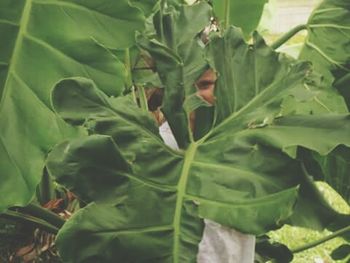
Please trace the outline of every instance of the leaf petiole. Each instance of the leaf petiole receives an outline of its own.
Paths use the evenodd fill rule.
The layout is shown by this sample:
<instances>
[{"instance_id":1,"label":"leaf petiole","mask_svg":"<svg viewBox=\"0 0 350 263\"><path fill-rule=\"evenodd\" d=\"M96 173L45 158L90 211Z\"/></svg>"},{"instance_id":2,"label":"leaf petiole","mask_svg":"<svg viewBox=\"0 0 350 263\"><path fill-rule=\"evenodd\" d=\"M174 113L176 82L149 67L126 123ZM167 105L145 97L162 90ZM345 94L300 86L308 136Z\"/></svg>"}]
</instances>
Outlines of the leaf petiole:
<instances>
[{"instance_id":1,"label":"leaf petiole","mask_svg":"<svg viewBox=\"0 0 350 263\"><path fill-rule=\"evenodd\" d=\"M37 218L36 217L20 213L21 212L11 211L10 210L1 214L0 217L6 218L18 222L26 222L31 224L31 225L39 228L53 234L57 234L59 230L60 229L41 219Z\"/></svg>"},{"instance_id":2,"label":"leaf petiole","mask_svg":"<svg viewBox=\"0 0 350 263\"><path fill-rule=\"evenodd\" d=\"M301 31L307 29L307 25L306 24L302 24L293 28L289 31L283 35L273 43L271 44L271 48L274 49L276 49L283 45L285 43L295 35Z\"/></svg>"},{"instance_id":3,"label":"leaf petiole","mask_svg":"<svg viewBox=\"0 0 350 263\"><path fill-rule=\"evenodd\" d=\"M299 253L322 244L343 234L349 231L350 231L350 225L348 226L343 228L325 237L321 238L317 240L301 246L294 249L291 249L291 251L294 255L294 253Z\"/></svg>"},{"instance_id":4,"label":"leaf petiole","mask_svg":"<svg viewBox=\"0 0 350 263\"><path fill-rule=\"evenodd\" d=\"M47 222L51 225L57 228L61 228L65 222L63 218L47 209L35 204L29 204L28 206L19 208L16 208L16 212L21 214L24 213L30 215L30 216L39 219L37 220L42 220Z\"/></svg>"}]
</instances>

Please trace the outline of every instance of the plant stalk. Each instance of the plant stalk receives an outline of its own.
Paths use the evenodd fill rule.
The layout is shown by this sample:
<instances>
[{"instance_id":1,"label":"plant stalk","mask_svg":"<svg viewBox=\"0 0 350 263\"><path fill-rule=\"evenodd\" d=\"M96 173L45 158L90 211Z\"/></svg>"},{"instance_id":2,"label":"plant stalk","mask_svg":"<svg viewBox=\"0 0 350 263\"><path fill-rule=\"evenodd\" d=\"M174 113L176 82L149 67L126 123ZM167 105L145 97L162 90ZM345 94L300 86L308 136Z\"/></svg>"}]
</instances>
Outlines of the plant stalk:
<instances>
[{"instance_id":1,"label":"plant stalk","mask_svg":"<svg viewBox=\"0 0 350 263\"><path fill-rule=\"evenodd\" d=\"M337 231L327 236L315 241L304 245L291 250L292 253L299 253L301 252L317 246L328 241L341 235L349 231L350 231L350 225Z\"/></svg>"},{"instance_id":2,"label":"plant stalk","mask_svg":"<svg viewBox=\"0 0 350 263\"><path fill-rule=\"evenodd\" d=\"M229 27L230 23L230 1L232 0L225 0L224 7L224 13L225 17L224 22L224 30L225 30Z\"/></svg>"},{"instance_id":3,"label":"plant stalk","mask_svg":"<svg viewBox=\"0 0 350 263\"><path fill-rule=\"evenodd\" d=\"M25 207L17 208L19 211L25 213L29 215L45 221L59 229L60 228L61 228L66 221L62 218L49 210L37 205L33 204L29 204L29 205Z\"/></svg>"},{"instance_id":4,"label":"plant stalk","mask_svg":"<svg viewBox=\"0 0 350 263\"><path fill-rule=\"evenodd\" d=\"M131 91L133 100L137 105L137 99L135 87L133 84L132 75L132 69L131 64L130 51L128 47L125 51L125 55L124 62L126 70L126 89L127 91Z\"/></svg>"},{"instance_id":5,"label":"plant stalk","mask_svg":"<svg viewBox=\"0 0 350 263\"><path fill-rule=\"evenodd\" d=\"M271 48L274 49L276 49L283 45L285 43L295 35L299 32L307 29L307 24L301 24L303 25L299 25L293 28L289 31L283 35L273 43L271 44Z\"/></svg>"},{"instance_id":6,"label":"plant stalk","mask_svg":"<svg viewBox=\"0 0 350 263\"><path fill-rule=\"evenodd\" d=\"M59 230L60 229L56 227L41 219L28 215L23 214L15 211L8 211L1 214L0 217L16 221L16 222L21 221L19 222L29 223L34 226L39 228L49 233L56 234L57 234Z\"/></svg>"},{"instance_id":7,"label":"plant stalk","mask_svg":"<svg viewBox=\"0 0 350 263\"><path fill-rule=\"evenodd\" d=\"M159 24L160 28L161 42L166 43L165 38L164 32L163 17L164 12L166 5L166 0L161 0L160 3L160 26Z\"/></svg>"},{"instance_id":8,"label":"plant stalk","mask_svg":"<svg viewBox=\"0 0 350 263\"><path fill-rule=\"evenodd\" d=\"M130 51L128 47L125 51L125 55L124 62L126 70L126 81L127 89L129 89L131 88L133 84L132 77L132 71L131 64Z\"/></svg>"},{"instance_id":9,"label":"plant stalk","mask_svg":"<svg viewBox=\"0 0 350 263\"><path fill-rule=\"evenodd\" d=\"M53 182L51 178L46 169L45 169L43 173L42 181L40 183L38 189L38 199L41 205L45 204L54 198L54 191Z\"/></svg>"},{"instance_id":10,"label":"plant stalk","mask_svg":"<svg viewBox=\"0 0 350 263\"><path fill-rule=\"evenodd\" d=\"M144 87L142 86L141 86L137 87L137 88L140 101L140 105L141 109L147 112L148 112L149 108L148 110L148 103L147 98Z\"/></svg>"}]
</instances>

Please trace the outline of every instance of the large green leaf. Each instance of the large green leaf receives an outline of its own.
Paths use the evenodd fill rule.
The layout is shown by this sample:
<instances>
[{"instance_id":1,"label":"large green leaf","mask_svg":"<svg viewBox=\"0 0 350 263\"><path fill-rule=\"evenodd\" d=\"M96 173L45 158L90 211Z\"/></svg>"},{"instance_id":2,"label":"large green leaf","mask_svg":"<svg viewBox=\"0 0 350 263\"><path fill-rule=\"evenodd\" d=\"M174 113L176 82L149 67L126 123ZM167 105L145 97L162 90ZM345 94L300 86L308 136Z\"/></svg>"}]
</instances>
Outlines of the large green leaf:
<instances>
[{"instance_id":1,"label":"large green leaf","mask_svg":"<svg viewBox=\"0 0 350 263\"><path fill-rule=\"evenodd\" d=\"M229 74L236 75L240 72L232 61L232 56L245 49L252 50L252 59L236 57L240 65L246 70L236 87L226 80L217 83L218 94L228 89L227 98L218 95L216 107L228 100L232 100L232 89L238 91L245 100L245 104L230 111L201 139L191 142L186 149L175 151L167 147L161 140L152 117L138 109L128 97L109 98L100 91L93 82L82 79L66 79L57 85L53 94L55 108L67 121L84 122L92 135L88 137L65 142L54 149L48 157L48 168L50 173L90 204L76 213L60 231L57 241L61 256L65 262L168 262L195 262L198 244L202 237L204 217L246 233L261 234L280 225L291 216L301 188L305 188L307 178L312 183L300 160L296 158L299 145L322 155L327 154L340 144L350 145L350 116L346 114L308 114L281 116L280 112L284 97L294 96L301 100L311 100L315 95L303 86L311 75L310 64L298 63L280 56L267 47L257 35L254 46L247 45L232 27L223 37L216 36L209 51L212 61L220 61L215 56L226 56L225 69L214 63L220 79ZM267 77L256 90L251 84L251 79L260 79L259 71ZM267 65L262 64L255 67L255 61L270 61L271 71L260 68ZM73 99L71 94L80 94ZM80 115L75 112L83 112L86 116ZM278 62L280 67L273 67ZM225 49L221 48L223 40Z\"/></svg>"},{"instance_id":2,"label":"large green leaf","mask_svg":"<svg viewBox=\"0 0 350 263\"><path fill-rule=\"evenodd\" d=\"M349 109L350 103L350 39L350 2L345 0L324 0L312 13L307 24L308 35L300 56L302 59L306 59L312 62L315 69L323 75L328 87L333 86L338 89L345 99ZM309 162L308 167L316 180L321 180L326 182L330 185L349 203L349 161L349 149L344 146L339 146L327 156L321 156L318 154L309 155ZM330 105L327 97L334 101L335 96L334 91L328 90L320 99L323 105ZM337 109L333 107L329 111L342 111L346 110L343 106ZM302 111L307 109L299 105L295 106ZM334 106L344 104L338 99L339 103L334 102Z\"/></svg>"},{"instance_id":3,"label":"large green leaf","mask_svg":"<svg viewBox=\"0 0 350 263\"><path fill-rule=\"evenodd\" d=\"M73 129L69 127L50 110L50 88L63 77L74 76L82 76L92 78L108 95L119 95L123 88L125 71L124 65L104 47L125 48L134 43L134 31L143 29L145 17L137 8L132 8L126 0L110 1L89 1L77 0L73 1L35 0L0 0L0 110L0 178L1 182L0 191L0 212L5 208L12 205L23 205L29 202L34 193L35 188L41 177L45 157L49 149L59 141L76 133Z\"/></svg>"},{"instance_id":4,"label":"large green leaf","mask_svg":"<svg viewBox=\"0 0 350 263\"><path fill-rule=\"evenodd\" d=\"M227 24L236 26L241 28L245 36L249 37L250 33L256 29L259 23L265 4L269 0L243 0L245 1L237 0L212 0L214 10L216 15L219 19L220 22L224 21L228 18Z\"/></svg>"},{"instance_id":5,"label":"large green leaf","mask_svg":"<svg viewBox=\"0 0 350 263\"><path fill-rule=\"evenodd\" d=\"M333 79L332 72L335 78L340 78L350 73L350 2L347 0L324 0L312 13L307 24L308 30L308 35L304 46L300 55L300 58L312 61L316 70L323 74L327 80L331 83ZM348 80L347 85L350 89L350 83Z\"/></svg>"}]
</instances>

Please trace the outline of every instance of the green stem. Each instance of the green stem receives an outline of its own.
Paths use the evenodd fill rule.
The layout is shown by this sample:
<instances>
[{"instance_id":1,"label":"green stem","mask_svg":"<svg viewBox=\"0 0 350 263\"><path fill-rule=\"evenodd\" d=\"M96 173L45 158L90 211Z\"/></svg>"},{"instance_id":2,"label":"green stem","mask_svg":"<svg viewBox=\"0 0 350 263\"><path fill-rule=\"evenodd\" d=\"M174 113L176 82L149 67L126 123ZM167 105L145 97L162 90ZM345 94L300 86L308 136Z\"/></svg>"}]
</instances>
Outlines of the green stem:
<instances>
[{"instance_id":1,"label":"green stem","mask_svg":"<svg viewBox=\"0 0 350 263\"><path fill-rule=\"evenodd\" d=\"M131 89L132 97L135 104L137 105L137 99L135 86L132 86Z\"/></svg>"},{"instance_id":2,"label":"green stem","mask_svg":"<svg viewBox=\"0 0 350 263\"><path fill-rule=\"evenodd\" d=\"M163 16L166 4L166 0L161 0L160 3L160 13L159 11L160 19L160 33L161 37L160 35L161 41L162 43L166 43L165 40L164 28L163 24L164 20L163 22Z\"/></svg>"},{"instance_id":3,"label":"green stem","mask_svg":"<svg viewBox=\"0 0 350 263\"><path fill-rule=\"evenodd\" d=\"M65 220L56 214L52 212L49 210L37 205L33 204L29 204L29 205L25 207L17 208L19 211L41 219L58 228L61 228L65 222Z\"/></svg>"},{"instance_id":4,"label":"green stem","mask_svg":"<svg viewBox=\"0 0 350 263\"><path fill-rule=\"evenodd\" d=\"M45 204L54 198L54 191L53 182L50 176L46 170L45 168L43 175L42 180L39 185L38 190L38 199L40 203L41 204Z\"/></svg>"},{"instance_id":5,"label":"green stem","mask_svg":"<svg viewBox=\"0 0 350 263\"><path fill-rule=\"evenodd\" d=\"M143 86L136 87L138 88L138 93L140 101L140 105L141 109L147 112L148 112L148 106L147 97L145 93L145 90Z\"/></svg>"},{"instance_id":6,"label":"green stem","mask_svg":"<svg viewBox=\"0 0 350 263\"><path fill-rule=\"evenodd\" d=\"M225 14L224 23L224 30L225 30L229 27L230 23L230 0L225 0L224 7L224 16Z\"/></svg>"},{"instance_id":7,"label":"green stem","mask_svg":"<svg viewBox=\"0 0 350 263\"><path fill-rule=\"evenodd\" d=\"M56 227L41 219L28 215L23 214L15 211L9 211L2 213L0 216L1 217L12 220L18 222L30 223L31 225L39 228L53 234L57 234L59 230L60 229Z\"/></svg>"},{"instance_id":8,"label":"green stem","mask_svg":"<svg viewBox=\"0 0 350 263\"><path fill-rule=\"evenodd\" d=\"M132 70L130 54L130 50L128 49L126 49L125 54L125 65L127 72L127 86L128 90L130 88L131 90L134 102L137 103L137 99L136 92L137 92L140 100L140 106L144 111L148 111L148 107L147 98L145 92L144 87L137 87L137 91L136 90L133 82L132 75Z\"/></svg>"},{"instance_id":9,"label":"green stem","mask_svg":"<svg viewBox=\"0 0 350 263\"><path fill-rule=\"evenodd\" d=\"M349 231L350 231L350 226L345 227L327 236L315 241L304 245L291 250L292 253L299 253L306 250L317 246L343 234Z\"/></svg>"},{"instance_id":10,"label":"green stem","mask_svg":"<svg viewBox=\"0 0 350 263\"><path fill-rule=\"evenodd\" d=\"M132 77L132 71L131 64L130 51L128 47L125 51L125 55L124 62L126 70L126 80L127 90L132 92L133 101L137 104L137 99L135 87L134 88Z\"/></svg>"},{"instance_id":11,"label":"green stem","mask_svg":"<svg viewBox=\"0 0 350 263\"><path fill-rule=\"evenodd\" d=\"M131 88L133 84L132 77L132 71L131 64L130 51L128 47L125 51L125 55L124 62L126 70L126 81L127 89L129 89Z\"/></svg>"},{"instance_id":12,"label":"green stem","mask_svg":"<svg viewBox=\"0 0 350 263\"><path fill-rule=\"evenodd\" d=\"M301 24L303 25L299 25L293 28L289 31L283 35L278 39L271 45L271 48L276 49L283 45L285 43L295 35L299 32L307 29L307 25L305 24Z\"/></svg>"}]
</instances>

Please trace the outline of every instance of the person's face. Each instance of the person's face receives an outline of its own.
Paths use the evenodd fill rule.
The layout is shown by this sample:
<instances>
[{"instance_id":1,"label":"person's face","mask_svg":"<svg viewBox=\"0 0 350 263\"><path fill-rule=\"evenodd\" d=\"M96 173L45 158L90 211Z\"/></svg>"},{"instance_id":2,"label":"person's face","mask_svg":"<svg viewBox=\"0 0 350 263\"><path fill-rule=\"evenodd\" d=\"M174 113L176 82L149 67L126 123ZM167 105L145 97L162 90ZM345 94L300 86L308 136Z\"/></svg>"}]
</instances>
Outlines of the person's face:
<instances>
[{"instance_id":1,"label":"person's face","mask_svg":"<svg viewBox=\"0 0 350 263\"><path fill-rule=\"evenodd\" d=\"M200 78L196 81L197 93L200 96L206 101L212 105L215 103L215 98L214 93L215 83L217 78L215 73L212 69L208 69L208 70L204 72Z\"/></svg>"},{"instance_id":2,"label":"person's face","mask_svg":"<svg viewBox=\"0 0 350 263\"><path fill-rule=\"evenodd\" d=\"M200 78L196 81L195 85L197 89L197 95L201 96L205 101L212 105L214 105L215 101L214 91L215 87L215 83L217 78L216 73L211 69L209 69L203 73ZM190 124L192 131L194 130L195 122L195 112L190 113Z\"/></svg>"}]
</instances>

